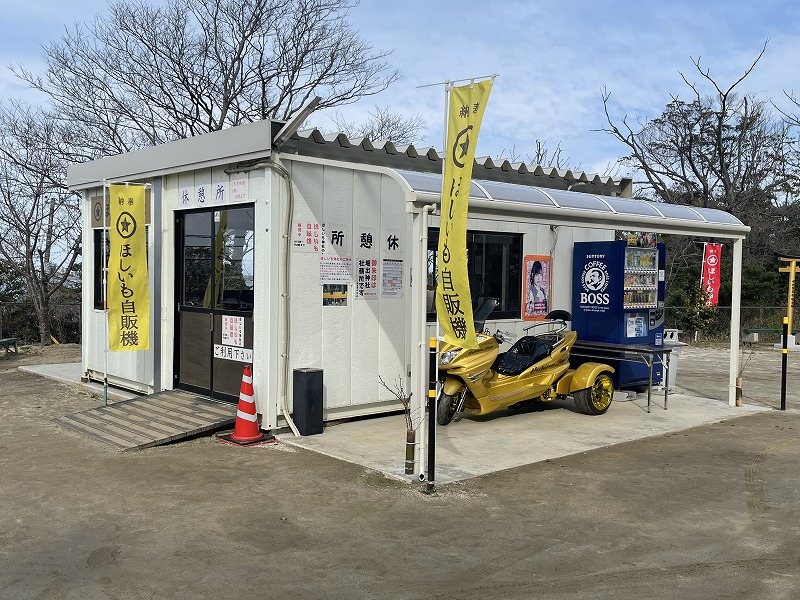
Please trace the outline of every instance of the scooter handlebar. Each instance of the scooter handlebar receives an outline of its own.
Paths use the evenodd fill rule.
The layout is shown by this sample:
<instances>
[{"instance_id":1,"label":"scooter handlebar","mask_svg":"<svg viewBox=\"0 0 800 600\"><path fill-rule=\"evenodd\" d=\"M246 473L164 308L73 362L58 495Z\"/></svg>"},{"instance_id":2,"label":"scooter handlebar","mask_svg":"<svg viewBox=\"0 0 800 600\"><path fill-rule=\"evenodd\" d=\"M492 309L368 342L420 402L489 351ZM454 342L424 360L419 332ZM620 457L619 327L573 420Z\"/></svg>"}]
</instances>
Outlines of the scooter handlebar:
<instances>
[{"instance_id":1,"label":"scooter handlebar","mask_svg":"<svg viewBox=\"0 0 800 600\"><path fill-rule=\"evenodd\" d=\"M499 330L494 333L495 339L500 343L508 342L513 340L515 336L508 332L504 332Z\"/></svg>"}]
</instances>

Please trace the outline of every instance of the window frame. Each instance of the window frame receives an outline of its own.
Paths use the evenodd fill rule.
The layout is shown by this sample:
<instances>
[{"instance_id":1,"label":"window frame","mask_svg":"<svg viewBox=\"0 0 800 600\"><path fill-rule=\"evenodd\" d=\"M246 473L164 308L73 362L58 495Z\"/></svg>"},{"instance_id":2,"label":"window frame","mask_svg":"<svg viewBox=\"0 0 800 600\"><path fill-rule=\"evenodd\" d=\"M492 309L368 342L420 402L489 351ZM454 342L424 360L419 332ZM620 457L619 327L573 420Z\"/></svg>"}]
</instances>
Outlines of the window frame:
<instances>
[{"instance_id":1,"label":"window frame","mask_svg":"<svg viewBox=\"0 0 800 600\"><path fill-rule=\"evenodd\" d=\"M104 300L103 287L105 266L103 264L103 248L102 243L103 237L105 237L106 249L106 259L108 259L108 252L109 238L108 229L104 228L97 228L93 230L93 256L94 272L93 293L94 295L93 302L95 310L104 310Z\"/></svg>"},{"instance_id":2,"label":"window frame","mask_svg":"<svg viewBox=\"0 0 800 600\"><path fill-rule=\"evenodd\" d=\"M495 236L506 238L504 244L509 251L499 258L502 264L499 272L509 276L506 286L501 286L501 295L491 294L500 301L498 307L490 316L492 320L511 319L522 319L522 304L523 282L522 267L524 258L523 247L524 234L515 232L497 231L467 230L468 270L472 300L474 309L477 298L486 295L480 288L485 284L487 271L485 261L487 254L485 248L491 243L490 237ZM429 289L435 283L439 233L440 229L436 227L429 227L428 232L427 267L426 280ZM435 303L432 311L426 311L426 317L429 322L436 321ZM513 276L513 265L516 260L517 275ZM477 271L479 258L481 259L480 272ZM504 287L508 290L504 297L503 293ZM483 251L477 252L480 247Z\"/></svg>"}]
</instances>

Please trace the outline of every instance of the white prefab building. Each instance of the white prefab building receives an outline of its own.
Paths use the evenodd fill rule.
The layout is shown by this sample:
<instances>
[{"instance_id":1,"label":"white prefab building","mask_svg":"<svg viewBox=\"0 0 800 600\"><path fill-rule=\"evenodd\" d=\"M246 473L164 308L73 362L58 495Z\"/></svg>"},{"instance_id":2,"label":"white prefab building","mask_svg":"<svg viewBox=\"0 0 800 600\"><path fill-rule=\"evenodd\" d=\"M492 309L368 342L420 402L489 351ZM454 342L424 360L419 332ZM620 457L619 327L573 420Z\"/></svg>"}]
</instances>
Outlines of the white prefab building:
<instances>
[{"instance_id":1,"label":"white prefab building","mask_svg":"<svg viewBox=\"0 0 800 600\"><path fill-rule=\"evenodd\" d=\"M427 395L428 337L436 334L433 311L432 274L438 230L442 161L437 151L322 134L317 130L294 132L290 124L262 121L70 167L69 186L83 194L83 368L88 379L101 380L107 372L109 384L147 394L177 388L236 403L244 364L251 364L257 408L264 431L290 424L293 407L292 373L299 368L323 371L323 417L327 420L398 410L397 400L380 384L379 377L392 386L398 381L421 402ZM571 310L572 250L574 241L612 240L618 230L706 236L734 241L734 305L732 331L738 332L738 281L742 241L749 228L725 212L631 200L631 181L480 159L474 166L468 226L469 265L474 296L495 296L501 303L490 321L519 336L522 332L523 258L531 255L549 257L552 277L550 307ZM107 353L103 296L104 216L109 183L147 184L148 188L148 249L151 304L151 350ZM734 394L737 353L733 351L731 390Z\"/></svg>"}]
</instances>

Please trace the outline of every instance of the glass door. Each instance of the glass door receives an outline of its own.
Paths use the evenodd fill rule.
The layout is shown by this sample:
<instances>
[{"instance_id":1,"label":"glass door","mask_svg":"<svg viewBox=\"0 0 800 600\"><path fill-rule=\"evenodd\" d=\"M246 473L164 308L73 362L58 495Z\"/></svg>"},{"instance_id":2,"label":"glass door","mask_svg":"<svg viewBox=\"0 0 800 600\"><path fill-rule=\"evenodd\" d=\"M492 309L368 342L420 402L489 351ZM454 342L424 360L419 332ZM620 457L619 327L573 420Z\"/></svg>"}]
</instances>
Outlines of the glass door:
<instances>
[{"instance_id":1,"label":"glass door","mask_svg":"<svg viewBox=\"0 0 800 600\"><path fill-rule=\"evenodd\" d=\"M235 403L238 399L244 365L253 363L253 344L254 205L245 205L226 209L183 212L176 216L178 246L176 272L180 284L176 287L178 315L176 327L175 387Z\"/></svg>"}]
</instances>

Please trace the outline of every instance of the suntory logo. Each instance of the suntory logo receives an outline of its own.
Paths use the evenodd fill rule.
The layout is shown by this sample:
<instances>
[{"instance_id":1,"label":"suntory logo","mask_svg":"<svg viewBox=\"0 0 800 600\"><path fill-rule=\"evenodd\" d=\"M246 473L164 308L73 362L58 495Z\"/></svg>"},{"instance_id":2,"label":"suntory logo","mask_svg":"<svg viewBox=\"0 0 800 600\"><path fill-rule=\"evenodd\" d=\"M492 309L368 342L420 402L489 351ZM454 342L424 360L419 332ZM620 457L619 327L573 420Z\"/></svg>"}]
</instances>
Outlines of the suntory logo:
<instances>
[{"instance_id":1,"label":"suntory logo","mask_svg":"<svg viewBox=\"0 0 800 600\"><path fill-rule=\"evenodd\" d=\"M580 296L580 304L608 305L610 301L609 295L606 291L609 285L609 277L607 266L603 261L594 261L586 262L582 276L582 283L583 291Z\"/></svg>"}]
</instances>

